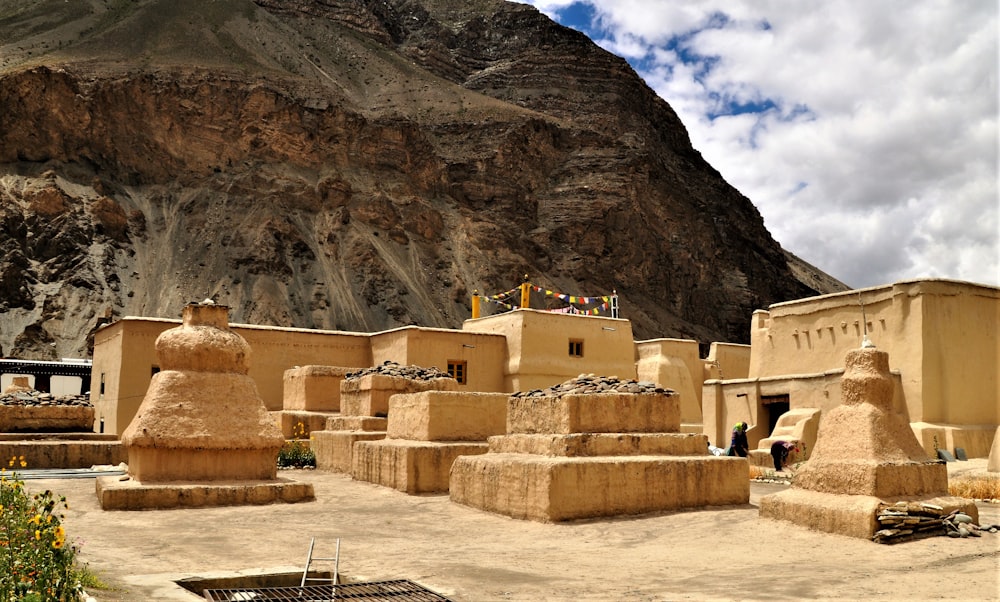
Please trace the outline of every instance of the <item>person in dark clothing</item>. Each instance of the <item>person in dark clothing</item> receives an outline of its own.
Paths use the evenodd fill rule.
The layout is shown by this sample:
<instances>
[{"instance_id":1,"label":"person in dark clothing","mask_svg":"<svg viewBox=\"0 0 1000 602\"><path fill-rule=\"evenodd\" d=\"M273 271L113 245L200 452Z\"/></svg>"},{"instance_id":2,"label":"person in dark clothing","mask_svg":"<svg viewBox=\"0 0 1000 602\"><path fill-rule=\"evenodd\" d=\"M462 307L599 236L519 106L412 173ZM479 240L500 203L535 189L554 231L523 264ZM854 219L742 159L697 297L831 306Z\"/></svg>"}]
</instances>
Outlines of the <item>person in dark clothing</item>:
<instances>
[{"instance_id":1,"label":"person in dark clothing","mask_svg":"<svg viewBox=\"0 0 1000 602\"><path fill-rule=\"evenodd\" d=\"M748 427L746 422L741 422L734 426L732 433L729 455L734 456L747 457L748 453L748 442L746 432Z\"/></svg>"},{"instance_id":2,"label":"person in dark clothing","mask_svg":"<svg viewBox=\"0 0 1000 602\"><path fill-rule=\"evenodd\" d=\"M790 451L795 448L795 444L779 440L771 444L771 453L776 471L781 472L786 463Z\"/></svg>"}]
</instances>

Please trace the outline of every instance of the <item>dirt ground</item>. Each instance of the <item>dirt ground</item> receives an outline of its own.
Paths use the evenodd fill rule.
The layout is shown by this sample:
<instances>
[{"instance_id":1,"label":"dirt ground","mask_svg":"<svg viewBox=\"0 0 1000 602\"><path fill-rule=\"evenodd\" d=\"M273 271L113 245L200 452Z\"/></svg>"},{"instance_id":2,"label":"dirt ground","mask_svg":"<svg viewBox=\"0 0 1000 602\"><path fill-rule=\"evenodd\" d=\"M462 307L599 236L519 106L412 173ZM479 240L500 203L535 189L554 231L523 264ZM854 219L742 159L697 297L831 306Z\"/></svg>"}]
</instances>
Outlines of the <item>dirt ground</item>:
<instances>
[{"instance_id":1,"label":"dirt ground","mask_svg":"<svg viewBox=\"0 0 1000 602\"><path fill-rule=\"evenodd\" d=\"M100 602L203 599L175 585L175 580L200 576L231 576L236 573L301 571L311 536L317 538L319 556L332 555L337 537L341 538L340 571L349 580L411 579L455 601L618 600L985 600L1000 600L1000 533L965 539L937 537L889 546L843 536L820 533L758 516L756 504L761 496L781 490L785 484L752 483L750 505L561 524L545 524L511 519L451 503L447 495L412 496L337 474L307 470L279 473L314 483L317 501L301 504L156 511L101 511L97 502L94 479L28 480L31 490L49 489L68 498L65 523L69 536L82 548L79 557L113 589L89 592ZM979 504L981 524L1000 524L1000 504ZM985 459L949 465L951 474L985 472Z\"/></svg>"}]
</instances>

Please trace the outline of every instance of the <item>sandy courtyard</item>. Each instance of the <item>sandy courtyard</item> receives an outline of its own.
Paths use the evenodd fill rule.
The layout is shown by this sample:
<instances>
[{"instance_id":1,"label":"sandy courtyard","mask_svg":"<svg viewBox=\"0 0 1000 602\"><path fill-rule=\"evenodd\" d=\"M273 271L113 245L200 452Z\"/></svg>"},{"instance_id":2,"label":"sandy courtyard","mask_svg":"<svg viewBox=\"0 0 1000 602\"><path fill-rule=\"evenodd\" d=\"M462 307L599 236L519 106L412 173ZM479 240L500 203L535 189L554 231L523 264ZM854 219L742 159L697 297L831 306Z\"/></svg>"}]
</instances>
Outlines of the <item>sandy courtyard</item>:
<instances>
[{"instance_id":1,"label":"sandy courtyard","mask_svg":"<svg viewBox=\"0 0 1000 602\"><path fill-rule=\"evenodd\" d=\"M174 579L257 571L278 572L301 570L311 536L319 538L319 556L332 555L335 538L342 538L340 572L350 580L410 579L457 601L614 600L987 600L1000 599L1000 533L965 539L937 537L889 546L843 536L825 534L758 517L757 499L785 486L752 483L750 505L618 519L549 524L520 521L453 504L446 495L412 496L329 472L295 471L278 473L314 483L317 501L301 504L156 511L101 511L97 502L94 479L28 480L29 490L49 489L66 496L70 505L65 522L69 537L81 546L80 558L116 589L96 594L99 601L203 600L173 584ZM1000 506L980 503L981 524L1000 524ZM985 460L959 464L958 470L977 468Z\"/></svg>"}]
</instances>

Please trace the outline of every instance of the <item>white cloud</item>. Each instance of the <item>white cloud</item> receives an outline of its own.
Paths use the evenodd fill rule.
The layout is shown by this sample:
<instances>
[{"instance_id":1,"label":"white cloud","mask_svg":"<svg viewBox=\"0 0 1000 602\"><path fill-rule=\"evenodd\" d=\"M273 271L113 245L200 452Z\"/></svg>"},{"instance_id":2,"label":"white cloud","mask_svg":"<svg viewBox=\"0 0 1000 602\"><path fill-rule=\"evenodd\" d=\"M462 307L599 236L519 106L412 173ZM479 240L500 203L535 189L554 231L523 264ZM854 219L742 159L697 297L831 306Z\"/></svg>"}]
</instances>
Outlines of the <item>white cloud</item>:
<instances>
[{"instance_id":1,"label":"white cloud","mask_svg":"<svg viewBox=\"0 0 1000 602\"><path fill-rule=\"evenodd\" d=\"M1000 223L998 219L998 8L995 2L954 3L941 0L843 0L788 2L781 0L590 0L596 23L580 26L605 47L634 62L645 79L681 115L695 146L723 176L756 204L775 238L785 247L852 286L870 286L908 278L942 277L1000 284ZM720 98L726 103L774 103L770 111L709 118L721 109ZM531 3L557 18L572 2L547 0ZM715 58L706 74L702 64L689 62L693 55Z\"/></svg>"}]
</instances>

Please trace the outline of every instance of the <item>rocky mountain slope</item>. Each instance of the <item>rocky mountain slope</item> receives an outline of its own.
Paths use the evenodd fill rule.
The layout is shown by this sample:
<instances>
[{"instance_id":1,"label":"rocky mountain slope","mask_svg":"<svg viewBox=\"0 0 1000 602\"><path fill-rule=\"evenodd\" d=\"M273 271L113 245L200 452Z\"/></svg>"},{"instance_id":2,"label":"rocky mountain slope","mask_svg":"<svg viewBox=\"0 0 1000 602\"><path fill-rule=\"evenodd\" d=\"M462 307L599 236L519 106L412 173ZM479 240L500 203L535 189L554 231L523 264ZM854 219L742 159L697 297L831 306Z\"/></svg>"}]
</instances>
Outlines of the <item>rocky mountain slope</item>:
<instances>
[{"instance_id":1,"label":"rocky mountain slope","mask_svg":"<svg viewBox=\"0 0 1000 602\"><path fill-rule=\"evenodd\" d=\"M695 151L678 116L620 59L526 5L488 0L0 0L0 355L42 358L84 355L97 322L126 315L177 317L184 303L209 297L232 307L231 321L315 328L374 331L410 324L458 328L469 315L472 290L493 294L516 287L525 273L540 287L576 295L620 294L621 315L632 320L637 337L684 336L703 340L746 341L751 312L770 303L843 288L841 284L784 252L767 232L756 209Z\"/></svg>"}]
</instances>

